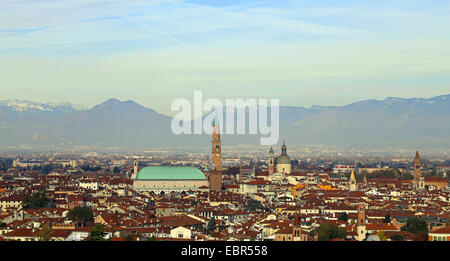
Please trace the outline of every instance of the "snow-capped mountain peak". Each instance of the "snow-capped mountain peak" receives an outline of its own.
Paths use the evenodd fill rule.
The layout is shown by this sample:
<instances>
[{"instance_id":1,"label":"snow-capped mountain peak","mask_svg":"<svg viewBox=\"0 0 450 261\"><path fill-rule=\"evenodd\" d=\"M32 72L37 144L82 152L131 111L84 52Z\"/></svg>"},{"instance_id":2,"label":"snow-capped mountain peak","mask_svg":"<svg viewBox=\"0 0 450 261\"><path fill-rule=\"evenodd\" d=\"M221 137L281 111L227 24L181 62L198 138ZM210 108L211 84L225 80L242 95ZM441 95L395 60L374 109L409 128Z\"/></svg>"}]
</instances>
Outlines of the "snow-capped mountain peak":
<instances>
[{"instance_id":1,"label":"snow-capped mountain peak","mask_svg":"<svg viewBox=\"0 0 450 261\"><path fill-rule=\"evenodd\" d=\"M0 108L5 108L17 111L37 110L44 111L54 111L58 110L71 111L75 111L84 110L87 108L80 105L76 105L69 103L42 103L24 100L11 99L7 100L0 101Z\"/></svg>"}]
</instances>

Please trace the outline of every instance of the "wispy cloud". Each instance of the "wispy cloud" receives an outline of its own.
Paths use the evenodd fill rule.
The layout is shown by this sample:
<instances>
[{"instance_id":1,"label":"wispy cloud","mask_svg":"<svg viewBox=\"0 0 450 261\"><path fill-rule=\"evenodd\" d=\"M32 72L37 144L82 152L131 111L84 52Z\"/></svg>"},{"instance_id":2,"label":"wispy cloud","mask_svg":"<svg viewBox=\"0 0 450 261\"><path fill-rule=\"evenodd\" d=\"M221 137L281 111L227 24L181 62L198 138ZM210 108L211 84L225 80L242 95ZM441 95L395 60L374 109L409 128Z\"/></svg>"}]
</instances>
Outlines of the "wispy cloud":
<instances>
[{"instance_id":1,"label":"wispy cloud","mask_svg":"<svg viewBox=\"0 0 450 261\"><path fill-rule=\"evenodd\" d=\"M161 31L156 28L149 25L138 20L138 19L127 16L124 16L124 18L145 28L152 32L155 32L160 35L180 45L185 45L185 43L172 36L171 34Z\"/></svg>"},{"instance_id":2,"label":"wispy cloud","mask_svg":"<svg viewBox=\"0 0 450 261\"><path fill-rule=\"evenodd\" d=\"M231 37L246 34L251 34L257 37L258 31L264 37L272 33L278 37L285 35L289 36L301 33L316 35L358 33L358 30L353 30L346 28L320 24L315 22L289 18L285 18L277 12L278 8L272 7L268 9L256 9L271 2L245 2L229 6L217 6L179 1L135 1L99 0L85 1L63 0L62 1L40 2L42 1L7 2L2 10L14 10L14 12L0 11L0 31L15 31L15 34L4 33L2 38L14 37L21 35L32 34L32 37L18 39L27 46L27 42L32 42L36 39L37 45L42 46L41 38L45 37L44 33L54 30L60 32L62 40L66 37L66 33L63 29L70 27L80 27L84 30L75 30L74 38L83 39L84 42L89 42L90 34L85 25L95 28L101 25L103 33L98 33L92 41L97 42L103 39L106 41L119 38L117 36L111 37L114 32L114 28L104 27L104 20L116 20L124 17L136 26L140 26L157 33L177 44L184 44L190 39L209 38L209 34L194 35L209 32L213 38L215 33L226 29ZM119 26L125 31L133 30L132 25L125 22ZM54 38L49 38L48 44L54 45ZM16 46L11 39L9 47L13 48ZM4 42L2 48L8 48L8 44ZM181 39L186 36L186 41ZM63 40L55 42L67 42ZM128 35L123 38L129 39Z\"/></svg>"}]
</instances>

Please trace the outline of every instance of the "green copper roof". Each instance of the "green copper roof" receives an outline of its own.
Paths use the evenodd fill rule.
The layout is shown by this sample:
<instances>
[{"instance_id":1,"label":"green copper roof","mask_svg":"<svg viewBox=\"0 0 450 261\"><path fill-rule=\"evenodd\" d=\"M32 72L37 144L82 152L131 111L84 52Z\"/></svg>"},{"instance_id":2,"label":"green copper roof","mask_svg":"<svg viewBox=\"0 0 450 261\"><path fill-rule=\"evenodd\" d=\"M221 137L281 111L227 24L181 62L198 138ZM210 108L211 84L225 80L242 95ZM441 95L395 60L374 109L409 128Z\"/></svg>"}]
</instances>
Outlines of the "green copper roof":
<instances>
[{"instance_id":1,"label":"green copper roof","mask_svg":"<svg viewBox=\"0 0 450 261\"><path fill-rule=\"evenodd\" d=\"M145 167L140 170L137 175L136 180L205 180L206 178L204 174L198 169L194 167L186 167L164 166L148 166L150 167Z\"/></svg>"}]
</instances>

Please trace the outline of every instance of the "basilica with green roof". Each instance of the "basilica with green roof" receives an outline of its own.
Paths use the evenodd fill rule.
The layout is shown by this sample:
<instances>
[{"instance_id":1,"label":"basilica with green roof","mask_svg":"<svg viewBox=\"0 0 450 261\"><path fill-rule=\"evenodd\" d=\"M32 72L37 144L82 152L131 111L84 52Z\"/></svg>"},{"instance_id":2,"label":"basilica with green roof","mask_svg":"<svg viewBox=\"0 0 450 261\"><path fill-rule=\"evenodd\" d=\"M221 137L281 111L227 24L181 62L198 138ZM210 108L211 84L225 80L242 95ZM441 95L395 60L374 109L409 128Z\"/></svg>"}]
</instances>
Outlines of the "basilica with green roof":
<instances>
[{"instance_id":1,"label":"basilica with green roof","mask_svg":"<svg viewBox=\"0 0 450 261\"><path fill-rule=\"evenodd\" d=\"M134 171L131 178L133 181L133 186L136 191L152 191L157 193L164 192L169 192L198 191L204 187L213 191L221 191L222 185L222 164L221 151L220 130L217 119L215 117L212 123L212 133L213 139L211 143L212 147L211 159L212 161L212 171L208 173L207 169L208 178L200 169L193 167L165 166L151 166L145 167L139 170L139 164L137 160L134 161Z\"/></svg>"},{"instance_id":2,"label":"basilica with green roof","mask_svg":"<svg viewBox=\"0 0 450 261\"><path fill-rule=\"evenodd\" d=\"M208 186L208 182L207 179L202 171L194 167L163 166L149 166L141 169L134 178L134 188L139 191L169 192L174 191L182 191L197 190L203 186Z\"/></svg>"}]
</instances>

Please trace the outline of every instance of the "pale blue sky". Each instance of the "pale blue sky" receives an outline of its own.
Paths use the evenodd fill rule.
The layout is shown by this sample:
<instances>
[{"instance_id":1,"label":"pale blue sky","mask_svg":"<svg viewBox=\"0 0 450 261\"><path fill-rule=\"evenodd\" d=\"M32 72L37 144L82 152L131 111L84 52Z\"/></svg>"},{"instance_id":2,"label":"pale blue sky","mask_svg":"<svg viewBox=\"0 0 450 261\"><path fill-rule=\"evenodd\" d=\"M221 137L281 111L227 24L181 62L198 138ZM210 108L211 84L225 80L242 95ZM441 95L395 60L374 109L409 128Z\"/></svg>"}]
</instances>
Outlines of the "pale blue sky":
<instances>
[{"instance_id":1,"label":"pale blue sky","mask_svg":"<svg viewBox=\"0 0 450 261\"><path fill-rule=\"evenodd\" d=\"M230 97L281 98L281 105L340 105L371 98L380 99L390 96L405 97L429 97L450 93L450 0L388 0L366 1L346 0L334 1L314 0L270 1L248 1L114 0L2 0L0 7L0 72L1 100L15 98L46 102L58 102L63 101L92 106L112 97L123 100L132 99L143 105L165 113L169 112L172 100L182 97L192 99L193 90L202 90L205 96L224 99Z\"/></svg>"}]
</instances>

